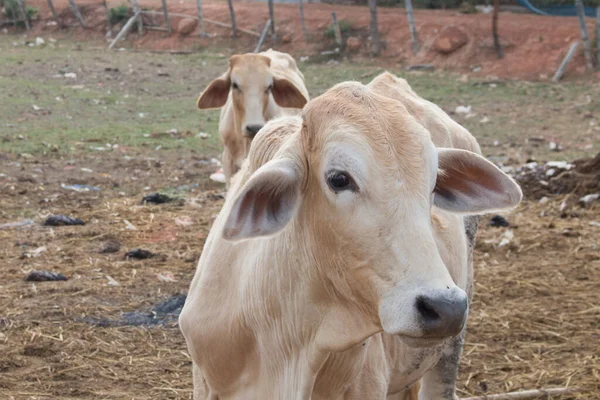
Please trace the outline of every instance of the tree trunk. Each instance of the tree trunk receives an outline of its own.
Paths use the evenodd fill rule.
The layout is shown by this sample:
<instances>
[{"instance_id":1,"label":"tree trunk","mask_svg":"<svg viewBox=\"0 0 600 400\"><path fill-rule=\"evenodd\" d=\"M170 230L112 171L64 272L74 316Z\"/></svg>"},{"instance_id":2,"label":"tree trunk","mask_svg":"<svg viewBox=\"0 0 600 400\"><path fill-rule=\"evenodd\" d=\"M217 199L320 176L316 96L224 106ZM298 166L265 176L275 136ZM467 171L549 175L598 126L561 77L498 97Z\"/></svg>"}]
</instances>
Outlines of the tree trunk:
<instances>
[{"instance_id":1,"label":"tree trunk","mask_svg":"<svg viewBox=\"0 0 600 400\"><path fill-rule=\"evenodd\" d=\"M371 21L370 28L371 32L372 46L371 51L374 56L379 56L381 49L378 28L377 13L377 9L376 0L368 0L369 10L370 8Z\"/></svg>"},{"instance_id":2,"label":"tree trunk","mask_svg":"<svg viewBox=\"0 0 600 400\"><path fill-rule=\"evenodd\" d=\"M275 27L274 10L273 0L268 0L269 16L269 17L271 21L271 36L274 41L276 35L275 31Z\"/></svg>"},{"instance_id":3,"label":"tree trunk","mask_svg":"<svg viewBox=\"0 0 600 400\"><path fill-rule=\"evenodd\" d=\"M498 20L499 4L499 0L494 0L494 6L492 22L492 29L494 45L498 58L503 58L504 56L503 50L500 41L498 33Z\"/></svg>"},{"instance_id":4,"label":"tree trunk","mask_svg":"<svg viewBox=\"0 0 600 400\"><path fill-rule=\"evenodd\" d=\"M231 18L232 32L232 36L235 37L237 36L237 27L236 22L234 9L232 4L232 0L228 0L228 4Z\"/></svg>"},{"instance_id":5,"label":"tree trunk","mask_svg":"<svg viewBox=\"0 0 600 400\"><path fill-rule=\"evenodd\" d=\"M302 30L305 42L308 42L308 35L306 26L305 21L304 15L303 0L298 0L300 13Z\"/></svg>"}]
</instances>

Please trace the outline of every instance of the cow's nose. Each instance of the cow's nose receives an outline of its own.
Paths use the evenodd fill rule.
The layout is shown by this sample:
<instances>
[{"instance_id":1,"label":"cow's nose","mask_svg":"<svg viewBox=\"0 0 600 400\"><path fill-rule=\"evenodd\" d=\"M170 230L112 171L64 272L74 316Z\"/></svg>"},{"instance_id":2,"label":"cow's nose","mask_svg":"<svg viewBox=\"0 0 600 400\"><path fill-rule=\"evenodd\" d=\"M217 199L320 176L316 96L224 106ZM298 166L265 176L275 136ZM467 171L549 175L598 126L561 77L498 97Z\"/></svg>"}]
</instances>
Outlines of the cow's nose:
<instances>
[{"instance_id":1,"label":"cow's nose","mask_svg":"<svg viewBox=\"0 0 600 400\"><path fill-rule=\"evenodd\" d=\"M256 125L247 125L245 129L246 131L246 136L248 136L252 138L255 136L264 125L254 124Z\"/></svg>"},{"instance_id":2,"label":"cow's nose","mask_svg":"<svg viewBox=\"0 0 600 400\"><path fill-rule=\"evenodd\" d=\"M423 332L423 336L440 338L445 337L451 337L460 333L464 326L467 317L468 309L468 300L465 292L457 288L453 288L443 293L432 295L422 295L417 297L415 305L420 317Z\"/></svg>"}]
</instances>

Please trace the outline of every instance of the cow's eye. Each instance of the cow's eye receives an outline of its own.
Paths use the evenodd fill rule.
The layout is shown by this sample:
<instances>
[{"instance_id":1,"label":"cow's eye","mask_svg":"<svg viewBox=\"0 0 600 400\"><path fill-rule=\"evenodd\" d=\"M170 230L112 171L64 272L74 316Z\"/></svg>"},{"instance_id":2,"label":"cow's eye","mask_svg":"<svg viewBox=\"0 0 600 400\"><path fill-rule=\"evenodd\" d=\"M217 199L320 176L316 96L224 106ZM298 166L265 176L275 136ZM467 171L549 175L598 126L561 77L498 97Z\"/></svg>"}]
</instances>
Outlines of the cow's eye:
<instances>
[{"instance_id":1,"label":"cow's eye","mask_svg":"<svg viewBox=\"0 0 600 400\"><path fill-rule=\"evenodd\" d=\"M233 84L232 82L232 89L237 90L239 90L240 89L238 84L234 82Z\"/></svg>"},{"instance_id":2,"label":"cow's eye","mask_svg":"<svg viewBox=\"0 0 600 400\"><path fill-rule=\"evenodd\" d=\"M267 93L271 92L273 88L273 84L271 84L267 87L266 92Z\"/></svg>"},{"instance_id":3,"label":"cow's eye","mask_svg":"<svg viewBox=\"0 0 600 400\"><path fill-rule=\"evenodd\" d=\"M357 187L354 181L347 172L337 171L332 171L327 175L326 179L327 183L331 190L337 193L346 190L357 191Z\"/></svg>"}]
</instances>

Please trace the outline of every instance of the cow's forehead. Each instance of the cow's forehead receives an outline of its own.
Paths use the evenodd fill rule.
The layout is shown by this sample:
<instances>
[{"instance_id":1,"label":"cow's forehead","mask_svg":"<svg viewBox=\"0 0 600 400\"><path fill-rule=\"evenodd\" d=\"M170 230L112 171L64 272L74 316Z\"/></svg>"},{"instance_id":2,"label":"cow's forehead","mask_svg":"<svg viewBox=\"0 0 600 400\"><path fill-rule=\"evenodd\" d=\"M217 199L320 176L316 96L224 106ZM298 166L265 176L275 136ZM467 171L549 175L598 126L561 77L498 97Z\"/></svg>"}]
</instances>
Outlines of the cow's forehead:
<instances>
[{"instance_id":1,"label":"cow's forehead","mask_svg":"<svg viewBox=\"0 0 600 400\"><path fill-rule=\"evenodd\" d=\"M356 139L367 143L379 157L391 158L404 164L407 162L416 169L423 162L418 162L419 158L423 156L423 145L429 140L429 134L426 129L417 122L400 102L374 93L367 87L357 82L347 82L338 85L331 89L323 95L310 101L305 108L303 114L303 135L310 149L315 151L324 147L329 140L339 138L339 125L352 126L352 136L361 135Z\"/></svg>"},{"instance_id":2,"label":"cow's forehead","mask_svg":"<svg viewBox=\"0 0 600 400\"><path fill-rule=\"evenodd\" d=\"M257 54L246 54L242 55L236 55L230 59L231 74L240 77L246 77L250 75L256 76L260 74L267 76L270 76L270 59L265 56Z\"/></svg>"}]
</instances>

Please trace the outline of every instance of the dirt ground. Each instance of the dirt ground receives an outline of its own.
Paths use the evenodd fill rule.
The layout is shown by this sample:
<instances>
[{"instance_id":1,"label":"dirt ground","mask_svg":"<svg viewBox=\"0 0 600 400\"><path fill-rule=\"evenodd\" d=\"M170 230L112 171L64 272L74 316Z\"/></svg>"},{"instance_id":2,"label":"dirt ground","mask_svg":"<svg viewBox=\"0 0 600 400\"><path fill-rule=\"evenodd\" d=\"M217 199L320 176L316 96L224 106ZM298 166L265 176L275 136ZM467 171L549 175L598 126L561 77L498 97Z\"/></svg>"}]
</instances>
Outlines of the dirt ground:
<instances>
[{"instance_id":1,"label":"dirt ground","mask_svg":"<svg viewBox=\"0 0 600 400\"><path fill-rule=\"evenodd\" d=\"M155 309L156 305L179 294L185 294L212 221L222 205L222 185L209 180L219 148L214 142L215 114L205 115L193 110L194 97L226 61L224 55L202 54L186 57L130 52L107 53L89 45L59 40L55 48L12 47L13 39L1 41L0 92L0 205L0 399L191 399L191 362L174 318ZM584 208L577 203L578 195L547 193L547 199L527 198L517 210L505 215L511 227L491 227L489 216L483 217L475 251L476 283L457 391L461 397L526 389L563 386L582 388L582 393L561 399L597 399L600 388L600 292L597 287L600 280L600 202ZM463 81L458 76L415 74L406 76L419 92L450 110L468 100L480 115L476 118L452 115L476 134L488 156L516 168L532 157L541 160L587 157L599 152L597 87L575 83L549 87L544 84L502 83L491 89L488 81ZM341 79L370 79L378 70L377 66L333 65L302 65L313 97ZM42 223L49 214L63 214L84 220L84 226L43 227ZM26 282L26 276L33 270L47 270L64 274L69 280L56 282ZM176 198L171 204L141 204L142 196L159 190ZM143 261L126 257L124 253L140 247L157 255ZM87 184L101 189L78 193L61 185ZM562 153L548 152L548 142L555 139L567 147ZM201 128L213 136L204 140L184 132ZM72 71L78 75L75 81L61 75ZM181 133L163 133L174 125ZM489 115L490 123L472 122ZM1 226L30 219L21 226ZM553 109L569 109L568 116Z\"/></svg>"},{"instance_id":2,"label":"dirt ground","mask_svg":"<svg viewBox=\"0 0 600 400\"><path fill-rule=\"evenodd\" d=\"M412 52L410 34L404 9L379 7L380 36L383 42L383 51L378 63L390 65L434 64L438 68L448 69L478 76L536 80L547 80L551 78L566 54L571 43L580 39L579 25L575 17L546 17L530 14L500 13L499 32L505 55L503 59L497 59L492 43L490 14L461 14L454 10L418 10L414 12L421 48L417 55ZM325 31L331 26L331 12L336 11L338 20L347 22L351 28L343 34L344 40L349 36L359 37L361 44L358 54L346 54L353 59L369 58L370 41L369 26L370 17L367 7L318 4L305 4L305 21L309 33L308 42L303 37L297 5L277 4L274 9L278 36L277 43L267 39L265 47L273 46L297 56L314 56L325 50L333 50L336 46L333 38L325 38ZM145 33L141 38L136 33L130 34L134 46L140 48L170 50L195 49L218 44L244 52L253 50L258 39L242 32L236 40L231 40L229 29L206 23L206 29L211 38L199 38L200 27L188 38L154 31ZM76 26L69 31L79 37L101 37L106 32L105 11L100 2L78 1L89 29L85 31L79 28L66 0L53 0L64 24ZM268 18L266 3L236 1L234 5L238 27L260 32ZM433 49L434 40L443 27L455 25L468 35L468 43L449 55L440 54ZM224 1L202 1L204 18L230 23L228 6ZM585 73L584 47L580 45L576 55L567 68L566 77L585 75L585 79L600 80L600 72ZM168 3L169 12L197 16L196 2L191 0ZM39 8L41 17L45 20L52 17L45 0L29 0L27 4ZM62 28L55 26L48 26L43 22L36 25L33 34L54 33ZM161 11L160 2L153 0L140 0L140 7ZM596 30L593 18L587 18L589 35ZM172 16L172 24L176 29L182 17ZM110 0L109 7L123 4L122 0ZM162 16L154 17L154 22L165 26Z\"/></svg>"}]
</instances>

